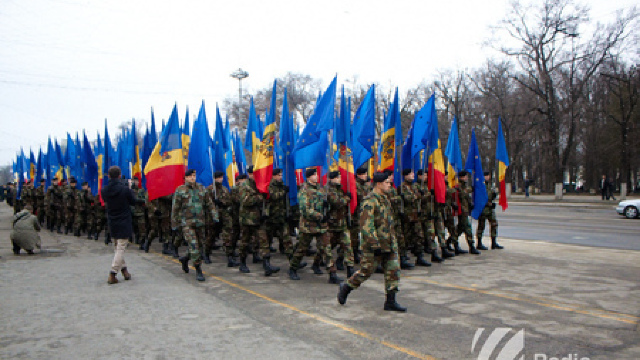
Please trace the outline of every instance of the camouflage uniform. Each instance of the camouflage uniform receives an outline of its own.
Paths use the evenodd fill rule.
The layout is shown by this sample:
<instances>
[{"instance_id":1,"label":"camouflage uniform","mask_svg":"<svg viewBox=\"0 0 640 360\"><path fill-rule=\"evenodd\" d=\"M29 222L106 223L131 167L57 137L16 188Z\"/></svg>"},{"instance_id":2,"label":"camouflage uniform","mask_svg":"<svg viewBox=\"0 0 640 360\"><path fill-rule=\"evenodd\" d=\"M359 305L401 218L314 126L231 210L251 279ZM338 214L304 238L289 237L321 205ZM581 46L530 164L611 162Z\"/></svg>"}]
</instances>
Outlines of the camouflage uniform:
<instances>
[{"instance_id":1,"label":"camouflage uniform","mask_svg":"<svg viewBox=\"0 0 640 360\"><path fill-rule=\"evenodd\" d=\"M47 195L49 199L49 208L47 212L51 216L50 221L52 231L55 226L59 229L64 221L63 202L63 194L60 185L54 183L47 191Z\"/></svg>"},{"instance_id":2,"label":"camouflage uniform","mask_svg":"<svg viewBox=\"0 0 640 360\"><path fill-rule=\"evenodd\" d=\"M93 197L90 190L83 189L75 192L75 210L76 212L73 231L74 230L74 235L79 236L81 231L84 230L90 231L90 228L87 227L87 223L88 213L92 208Z\"/></svg>"},{"instance_id":3,"label":"camouflage uniform","mask_svg":"<svg viewBox=\"0 0 640 360\"><path fill-rule=\"evenodd\" d=\"M94 204L95 224L95 240L97 240L99 236L103 229L105 229L108 235L109 231L107 224L106 214L106 210L105 206L101 204L100 200L96 197Z\"/></svg>"},{"instance_id":4,"label":"camouflage uniform","mask_svg":"<svg viewBox=\"0 0 640 360\"><path fill-rule=\"evenodd\" d=\"M266 233L266 227L263 217L263 208L265 205L265 197L258 190L254 179L246 179L239 189L240 208L239 209L239 218L241 230L240 239L238 245L240 249L240 257L243 264L246 260L247 254L252 251L252 239L256 236L254 241L258 243L260 256L264 258L270 258L270 252L269 245Z\"/></svg>"},{"instance_id":5,"label":"camouflage uniform","mask_svg":"<svg viewBox=\"0 0 640 360\"><path fill-rule=\"evenodd\" d=\"M458 223L456 231L456 235L458 236L464 233L468 244L469 244L470 248L474 243L470 220L469 221L469 216L471 208L471 198L472 188L466 184L467 183L461 180L459 184L456 188L457 193L460 203L458 219Z\"/></svg>"},{"instance_id":6,"label":"camouflage uniform","mask_svg":"<svg viewBox=\"0 0 640 360\"><path fill-rule=\"evenodd\" d=\"M210 213L214 221L218 221L218 214L212 202L210 197L206 195L206 189L201 185L194 182L179 186L176 190L173 197L171 216L171 227L175 229L180 228L188 246L190 258L196 267L200 266L202 261L203 243L205 239L205 214Z\"/></svg>"},{"instance_id":7,"label":"camouflage uniform","mask_svg":"<svg viewBox=\"0 0 640 360\"><path fill-rule=\"evenodd\" d=\"M406 181L401 184L402 195L404 203L404 211L403 224L405 247L398 250L400 255L401 256L407 256L407 251L410 250L417 256L421 255L423 251L423 247L424 235L421 220L420 207L421 197L417 183L412 184Z\"/></svg>"},{"instance_id":8,"label":"camouflage uniform","mask_svg":"<svg viewBox=\"0 0 640 360\"><path fill-rule=\"evenodd\" d=\"M398 194L398 190L392 187L391 187L386 194L392 206L392 214L394 222L394 230L398 247L399 248L406 248L404 238L404 234L402 224L403 210L402 197Z\"/></svg>"},{"instance_id":9,"label":"camouflage uniform","mask_svg":"<svg viewBox=\"0 0 640 360\"><path fill-rule=\"evenodd\" d=\"M393 217L391 208L391 204L386 196L372 191L364 200L360 221L363 256L360 269L353 276L347 280L346 284L353 289L357 288L372 275L377 264L381 264L384 270L385 293L394 293L398 291L398 287L400 275L400 268L398 260L398 249L394 231ZM375 255L375 250L380 250L382 255Z\"/></svg>"},{"instance_id":10,"label":"camouflage uniform","mask_svg":"<svg viewBox=\"0 0 640 360\"><path fill-rule=\"evenodd\" d=\"M213 184L207 187L207 193L213 203L214 203L219 215L220 221L216 222L209 216L207 216L207 232L205 245L204 249L206 254L210 253L217 238L219 237L225 247L226 256L232 256L234 244L232 241L233 221L231 211L232 204L231 193L222 183L214 182L216 187L216 192L213 191Z\"/></svg>"},{"instance_id":11,"label":"camouflage uniform","mask_svg":"<svg viewBox=\"0 0 640 360\"><path fill-rule=\"evenodd\" d=\"M136 243L141 244L145 244L148 230L146 214L148 199L147 191L143 188L137 188L135 185L133 189L134 194L135 202L132 213L134 233L136 237Z\"/></svg>"},{"instance_id":12,"label":"camouflage uniform","mask_svg":"<svg viewBox=\"0 0 640 360\"><path fill-rule=\"evenodd\" d=\"M442 208L442 214L444 221L444 225L447 229L448 233L448 237L446 241L447 245L458 245L455 223L454 218L458 213L457 208L458 210L457 192L455 188L447 188L446 193L445 204Z\"/></svg>"},{"instance_id":13,"label":"camouflage uniform","mask_svg":"<svg viewBox=\"0 0 640 360\"><path fill-rule=\"evenodd\" d=\"M321 188L318 184L313 185L309 182L305 182L299 191L298 198L300 209L300 217L299 230L300 234L298 243L293 256L290 262L290 268L293 270L298 270L301 261L310 245L312 239L315 237L318 250L314 258L313 266L318 266L324 254L324 245L322 245L327 243L326 239L327 223L323 222L324 218L324 195Z\"/></svg>"},{"instance_id":14,"label":"camouflage uniform","mask_svg":"<svg viewBox=\"0 0 640 360\"><path fill-rule=\"evenodd\" d=\"M38 221L40 224L44 224L46 213L46 208L45 204L46 192L43 185L35 189L35 207L37 215Z\"/></svg>"},{"instance_id":15,"label":"camouflage uniform","mask_svg":"<svg viewBox=\"0 0 640 360\"><path fill-rule=\"evenodd\" d=\"M476 236L478 240L478 245L480 245L483 234L485 227L485 221L488 221L490 225L490 233L493 243L497 237L497 232L498 224L495 211L496 206L495 201L498 192L496 188L491 187L490 183L486 182L486 188L488 196L488 200L486 205L483 210L478 220L476 232Z\"/></svg>"},{"instance_id":16,"label":"camouflage uniform","mask_svg":"<svg viewBox=\"0 0 640 360\"><path fill-rule=\"evenodd\" d=\"M330 184L328 191L329 212L328 213L328 240L329 246L324 248L325 256L325 261L327 268L332 268L334 264L332 258L332 249L339 245L343 250L345 258L344 261L346 266L350 267L354 267L354 256L350 238L350 234L347 230L347 220L350 209L349 205L350 201L350 197L343 192L341 184Z\"/></svg>"},{"instance_id":17,"label":"camouflage uniform","mask_svg":"<svg viewBox=\"0 0 640 360\"><path fill-rule=\"evenodd\" d=\"M422 182L416 182L417 187L422 190L421 195L421 213L420 220L422 224L424 239L424 251L429 254L432 254L437 248L435 237L436 236L434 222L437 213L435 203L435 198L428 187L426 179L423 185Z\"/></svg>"},{"instance_id":18,"label":"camouflage uniform","mask_svg":"<svg viewBox=\"0 0 640 360\"><path fill-rule=\"evenodd\" d=\"M267 220L267 236L270 246L273 242L273 238L278 237L280 247L289 259L293 254L293 245L290 238L287 220L287 210L288 192L282 180L272 179L269 186L269 217Z\"/></svg>"},{"instance_id":19,"label":"camouflage uniform","mask_svg":"<svg viewBox=\"0 0 640 360\"><path fill-rule=\"evenodd\" d=\"M168 195L152 200L148 206L150 215L153 212L153 220L157 222L158 226L152 226L148 236L147 243L150 245L153 240L158 236L160 237L160 242L163 243L168 242L172 243L171 221L172 207L172 195Z\"/></svg>"},{"instance_id":20,"label":"camouflage uniform","mask_svg":"<svg viewBox=\"0 0 640 360\"><path fill-rule=\"evenodd\" d=\"M362 203L364 199L369 193L371 190L371 184L368 182L356 177L357 202L357 206L352 217L352 221L350 229L350 236L353 252L355 257L358 258L359 257L358 250L360 246L360 222L359 220L362 207Z\"/></svg>"},{"instance_id":21,"label":"camouflage uniform","mask_svg":"<svg viewBox=\"0 0 640 360\"><path fill-rule=\"evenodd\" d=\"M76 187L71 185L67 185L63 191L63 199L65 216L65 233L72 231L75 219L76 213L76 194L78 191Z\"/></svg>"},{"instance_id":22,"label":"camouflage uniform","mask_svg":"<svg viewBox=\"0 0 640 360\"><path fill-rule=\"evenodd\" d=\"M240 238L240 233L241 231L239 214L240 206L240 188L243 184L238 184L230 189L230 193L231 207L230 205L231 219L231 234L230 243L225 245L225 249L227 256L231 255L233 252L233 248L235 248Z\"/></svg>"}]
</instances>

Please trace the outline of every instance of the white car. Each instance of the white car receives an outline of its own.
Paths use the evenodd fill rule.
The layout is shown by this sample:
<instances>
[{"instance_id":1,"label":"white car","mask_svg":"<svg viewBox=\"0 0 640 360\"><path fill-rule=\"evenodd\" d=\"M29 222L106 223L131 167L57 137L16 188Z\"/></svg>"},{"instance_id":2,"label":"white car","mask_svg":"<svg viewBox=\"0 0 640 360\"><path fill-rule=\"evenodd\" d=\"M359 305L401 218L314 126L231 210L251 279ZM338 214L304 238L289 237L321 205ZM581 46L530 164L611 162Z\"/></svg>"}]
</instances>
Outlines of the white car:
<instances>
[{"instance_id":1,"label":"white car","mask_svg":"<svg viewBox=\"0 0 640 360\"><path fill-rule=\"evenodd\" d=\"M624 216L629 219L637 218L640 217L640 199L633 200L629 200L621 201L616 208L617 213Z\"/></svg>"}]
</instances>

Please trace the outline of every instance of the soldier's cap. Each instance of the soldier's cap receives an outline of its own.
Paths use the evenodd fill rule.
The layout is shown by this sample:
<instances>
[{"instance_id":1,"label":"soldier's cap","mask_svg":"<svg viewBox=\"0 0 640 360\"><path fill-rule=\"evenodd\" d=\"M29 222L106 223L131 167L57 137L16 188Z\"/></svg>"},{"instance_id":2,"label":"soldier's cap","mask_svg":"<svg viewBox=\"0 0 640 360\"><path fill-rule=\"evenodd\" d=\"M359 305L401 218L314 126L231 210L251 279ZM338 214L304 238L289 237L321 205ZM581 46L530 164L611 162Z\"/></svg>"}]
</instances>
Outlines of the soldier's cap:
<instances>
[{"instance_id":1,"label":"soldier's cap","mask_svg":"<svg viewBox=\"0 0 640 360\"><path fill-rule=\"evenodd\" d=\"M423 169L419 169L416 174L416 175L421 176L424 174L424 170Z\"/></svg>"},{"instance_id":2,"label":"soldier's cap","mask_svg":"<svg viewBox=\"0 0 640 360\"><path fill-rule=\"evenodd\" d=\"M305 173L305 177L307 178L312 176L316 174L317 173L317 169L314 167L312 168L310 168L306 169Z\"/></svg>"},{"instance_id":3,"label":"soldier's cap","mask_svg":"<svg viewBox=\"0 0 640 360\"><path fill-rule=\"evenodd\" d=\"M393 173L393 171L388 169L385 169L383 172L389 176L391 176Z\"/></svg>"},{"instance_id":4,"label":"soldier's cap","mask_svg":"<svg viewBox=\"0 0 640 360\"><path fill-rule=\"evenodd\" d=\"M41 179L40 182L41 183L46 182L46 180L45 179Z\"/></svg>"},{"instance_id":5,"label":"soldier's cap","mask_svg":"<svg viewBox=\"0 0 640 360\"><path fill-rule=\"evenodd\" d=\"M367 174L368 170L365 168L362 167L357 169L356 174L359 175Z\"/></svg>"},{"instance_id":6,"label":"soldier's cap","mask_svg":"<svg viewBox=\"0 0 640 360\"><path fill-rule=\"evenodd\" d=\"M412 169L408 168L410 169L405 169L402 171L402 175L405 176L409 175L412 171Z\"/></svg>"},{"instance_id":7,"label":"soldier's cap","mask_svg":"<svg viewBox=\"0 0 640 360\"><path fill-rule=\"evenodd\" d=\"M63 183L67 182L67 179L64 179L64 178L59 182Z\"/></svg>"},{"instance_id":8,"label":"soldier's cap","mask_svg":"<svg viewBox=\"0 0 640 360\"><path fill-rule=\"evenodd\" d=\"M276 169L273 169L273 176L280 175L282 173L282 169L278 168L274 168Z\"/></svg>"},{"instance_id":9,"label":"soldier's cap","mask_svg":"<svg viewBox=\"0 0 640 360\"><path fill-rule=\"evenodd\" d=\"M82 184L82 186L88 185L88 182L86 181L85 180Z\"/></svg>"},{"instance_id":10,"label":"soldier's cap","mask_svg":"<svg viewBox=\"0 0 640 360\"><path fill-rule=\"evenodd\" d=\"M185 173L185 177L187 177L192 175L197 172L195 171L197 170L192 169L187 169Z\"/></svg>"},{"instance_id":11,"label":"soldier's cap","mask_svg":"<svg viewBox=\"0 0 640 360\"><path fill-rule=\"evenodd\" d=\"M340 176L340 172L338 171L333 171L329 173L329 179L334 179Z\"/></svg>"},{"instance_id":12,"label":"soldier's cap","mask_svg":"<svg viewBox=\"0 0 640 360\"><path fill-rule=\"evenodd\" d=\"M484 174L484 176L490 176L490 172L489 171L485 171Z\"/></svg>"},{"instance_id":13,"label":"soldier's cap","mask_svg":"<svg viewBox=\"0 0 640 360\"><path fill-rule=\"evenodd\" d=\"M220 171L216 171L214 174L214 179L216 179L224 177L224 173Z\"/></svg>"},{"instance_id":14,"label":"soldier's cap","mask_svg":"<svg viewBox=\"0 0 640 360\"><path fill-rule=\"evenodd\" d=\"M468 172L466 170L462 170L458 173L458 177L463 177L467 175L468 175Z\"/></svg>"},{"instance_id":15,"label":"soldier's cap","mask_svg":"<svg viewBox=\"0 0 640 360\"><path fill-rule=\"evenodd\" d=\"M388 179L388 175L383 172L375 172L373 178L373 183L375 184L383 182Z\"/></svg>"},{"instance_id":16,"label":"soldier's cap","mask_svg":"<svg viewBox=\"0 0 640 360\"><path fill-rule=\"evenodd\" d=\"M247 175L245 174L240 174L237 178L237 180L243 180L247 179Z\"/></svg>"},{"instance_id":17,"label":"soldier's cap","mask_svg":"<svg viewBox=\"0 0 640 360\"><path fill-rule=\"evenodd\" d=\"M247 173L249 174L253 174L253 169L254 171L253 165L249 166L247 169Z\"/></svg>"}]
</instances>

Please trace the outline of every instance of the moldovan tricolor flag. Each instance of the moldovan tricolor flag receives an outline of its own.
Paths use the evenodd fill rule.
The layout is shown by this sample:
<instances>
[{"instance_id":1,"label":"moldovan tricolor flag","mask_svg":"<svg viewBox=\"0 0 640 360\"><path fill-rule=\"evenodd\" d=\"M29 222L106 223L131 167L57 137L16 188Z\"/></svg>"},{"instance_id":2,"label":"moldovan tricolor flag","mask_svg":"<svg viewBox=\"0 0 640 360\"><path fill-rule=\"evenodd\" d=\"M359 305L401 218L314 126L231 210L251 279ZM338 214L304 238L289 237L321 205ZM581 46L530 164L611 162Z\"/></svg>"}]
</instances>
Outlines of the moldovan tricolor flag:
<instances>
[{"instance_id":1,"label":"moldovan tricolor flag","mask_svg":"<svg viewBox=\"0 0 640 360\"><path fill-rule=\"evenodd\" d=\"M498 129L496 151L496 158L499 162L498 167L499 172L498 176L499 180L499 193L500 191L499 204L504 212L508 207L508 202L506 194L506 184L505 182L506 170L509 165L509 159L506 146L500 119L498 125Z\"/></svg>"},{"instance_id":2,"label":"moldovan tricolor flag","mask_svg":"<svg viewBox=\"0 0 640 360\"><path fill-rule=\"evenodd\" d=\"M274 81L269 112L265 121L265 127L263 131L263 135L261 142L254 155L254 171L253 173L257 189L262 193L269 194L269 185L272 178L273 171L274 151L275 137L276 131L275 127L276 107L276 81Z\"/></svg>"},{"instance_id":3,"label":"moldovan tricolor flag","mask_svg":"<svg viewBox=\"0 0 640 360\"><path fill-rule=\"evenodd\" d=\"M350 98L347 106L345 99L343 86L341 98L340 113L334 130L336 135L336 142L338 145L338 166L341 177L341 183L343 191L351 194L350 211L353 215L357 206L357 192L355 176L355 171L353 161L353 157L351 149L352 145L351 131L350 104Z\"/></svg>"},{"instance_id":4,"label":"moldovan tricolor flag","mask_svg":"<svg viewBox=\"0 0 640 360\"><path fill-rule=\"evenodd\" d=\"M179 121L177 113L177 106L174 106L170 119L161 134L160 138L153 151L145 167L144 171L147 181L147 188L150 201L160 197L173 194L176 188L184 183L185 166L181 139L182 135L180 129Z\"/></svg>"},{"instance_id":5,"label":"moldovan tricolor flag","mask_svg":"<svg viewBox=\"0 0 640 360\"><path fill-rule=\"evenodd\" d=\"M435 101L431 101L429 107L429 114L427 118L428 124L427 131L422 141L428 151L429 158L428 159L428 187L431 189L435 189L435 198L437 203L445 203L446 191L446 185L444 179L445 170L441 144L439 137L437 115L435 107Z\"/></svg>"}]
</instances>

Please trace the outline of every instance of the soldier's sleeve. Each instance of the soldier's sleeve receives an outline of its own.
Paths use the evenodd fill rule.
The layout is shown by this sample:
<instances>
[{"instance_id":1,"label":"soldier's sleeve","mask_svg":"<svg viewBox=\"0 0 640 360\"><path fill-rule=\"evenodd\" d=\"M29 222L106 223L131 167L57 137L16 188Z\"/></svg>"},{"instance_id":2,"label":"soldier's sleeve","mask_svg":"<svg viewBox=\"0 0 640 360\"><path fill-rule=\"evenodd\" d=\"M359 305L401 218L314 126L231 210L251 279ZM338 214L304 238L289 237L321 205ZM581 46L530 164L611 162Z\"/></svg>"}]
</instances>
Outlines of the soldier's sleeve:
<instances>
[{"instance_id":1,"label":"soldier's sleeve","mask_svg":"<svg viewBox=\"0 0 640 360\"><path fill-rule=\"evenodd\" d=\"M172 203L171 220L171 224L172 228L177 228L182 224L182 220L180 218L182 211L182 204L181 189L177 189L173 197Z\"/></svg>"},{"instance_id":2,"label":"soldier's sleeve","mask_svg":"<svg viewBox=\"0 0 640 360\"><path fill-rule=\"evenodd\" d=\"M226 208L230 207L232 203L231 195L229 191L225 188L222 189L224 190L220 192L218 199L223 205Z\"/></svg>"},{"instance_id":3,"label":"soldier's sleeve","mask_svg":"<svg viewBox=\"0 0 640 360\"><path fill-rule=\"evenodd\" d=\"M220 221L219 220L219 215L218 211L215 206L211 196L206 196L206 190L205 192L205 197L204 195L205 203L205 207L210 213L211 218L216 222ZM220 196L219 199L221 198Z\"/></svg>"},{"instance_id":4,"label":"soldier's sleeve","mask_svg":"<svg viewBox=\"0 0 640 360\"><path fill-rule=\"evenodd\" d=\"M285 188L280 186L270 186L269 191L270 195L270 199L272 199L275 201L280 201L285 198L286 194Z\"/></svg>"},{"instance_id":5,"label":"soldier's sleeve","mask_svg":"<svg viewBox=\"0 0 640 360\"><path fill-rule=\"evenodd\" d=\"M372 250L382 249L378 241L377 233L375 225L375 204L373 200L367 199L364 203L362 207L362 211L360 219L360 224L362 239L367 246Z\"/></svg>"},{"instance_id":6,"label":"soldier's sleeve","mask_svg":"<svg viewBox=\"0 0 640 360\"><path fill-rule=\"evenodd\" d=\"M254 191L250 186L247 186L242 190L241 195L241 201L243 205L250 206L255 206L259 204L262 200L263 199L259 192L258 191Z\"/></svg>"}]
</instances>

